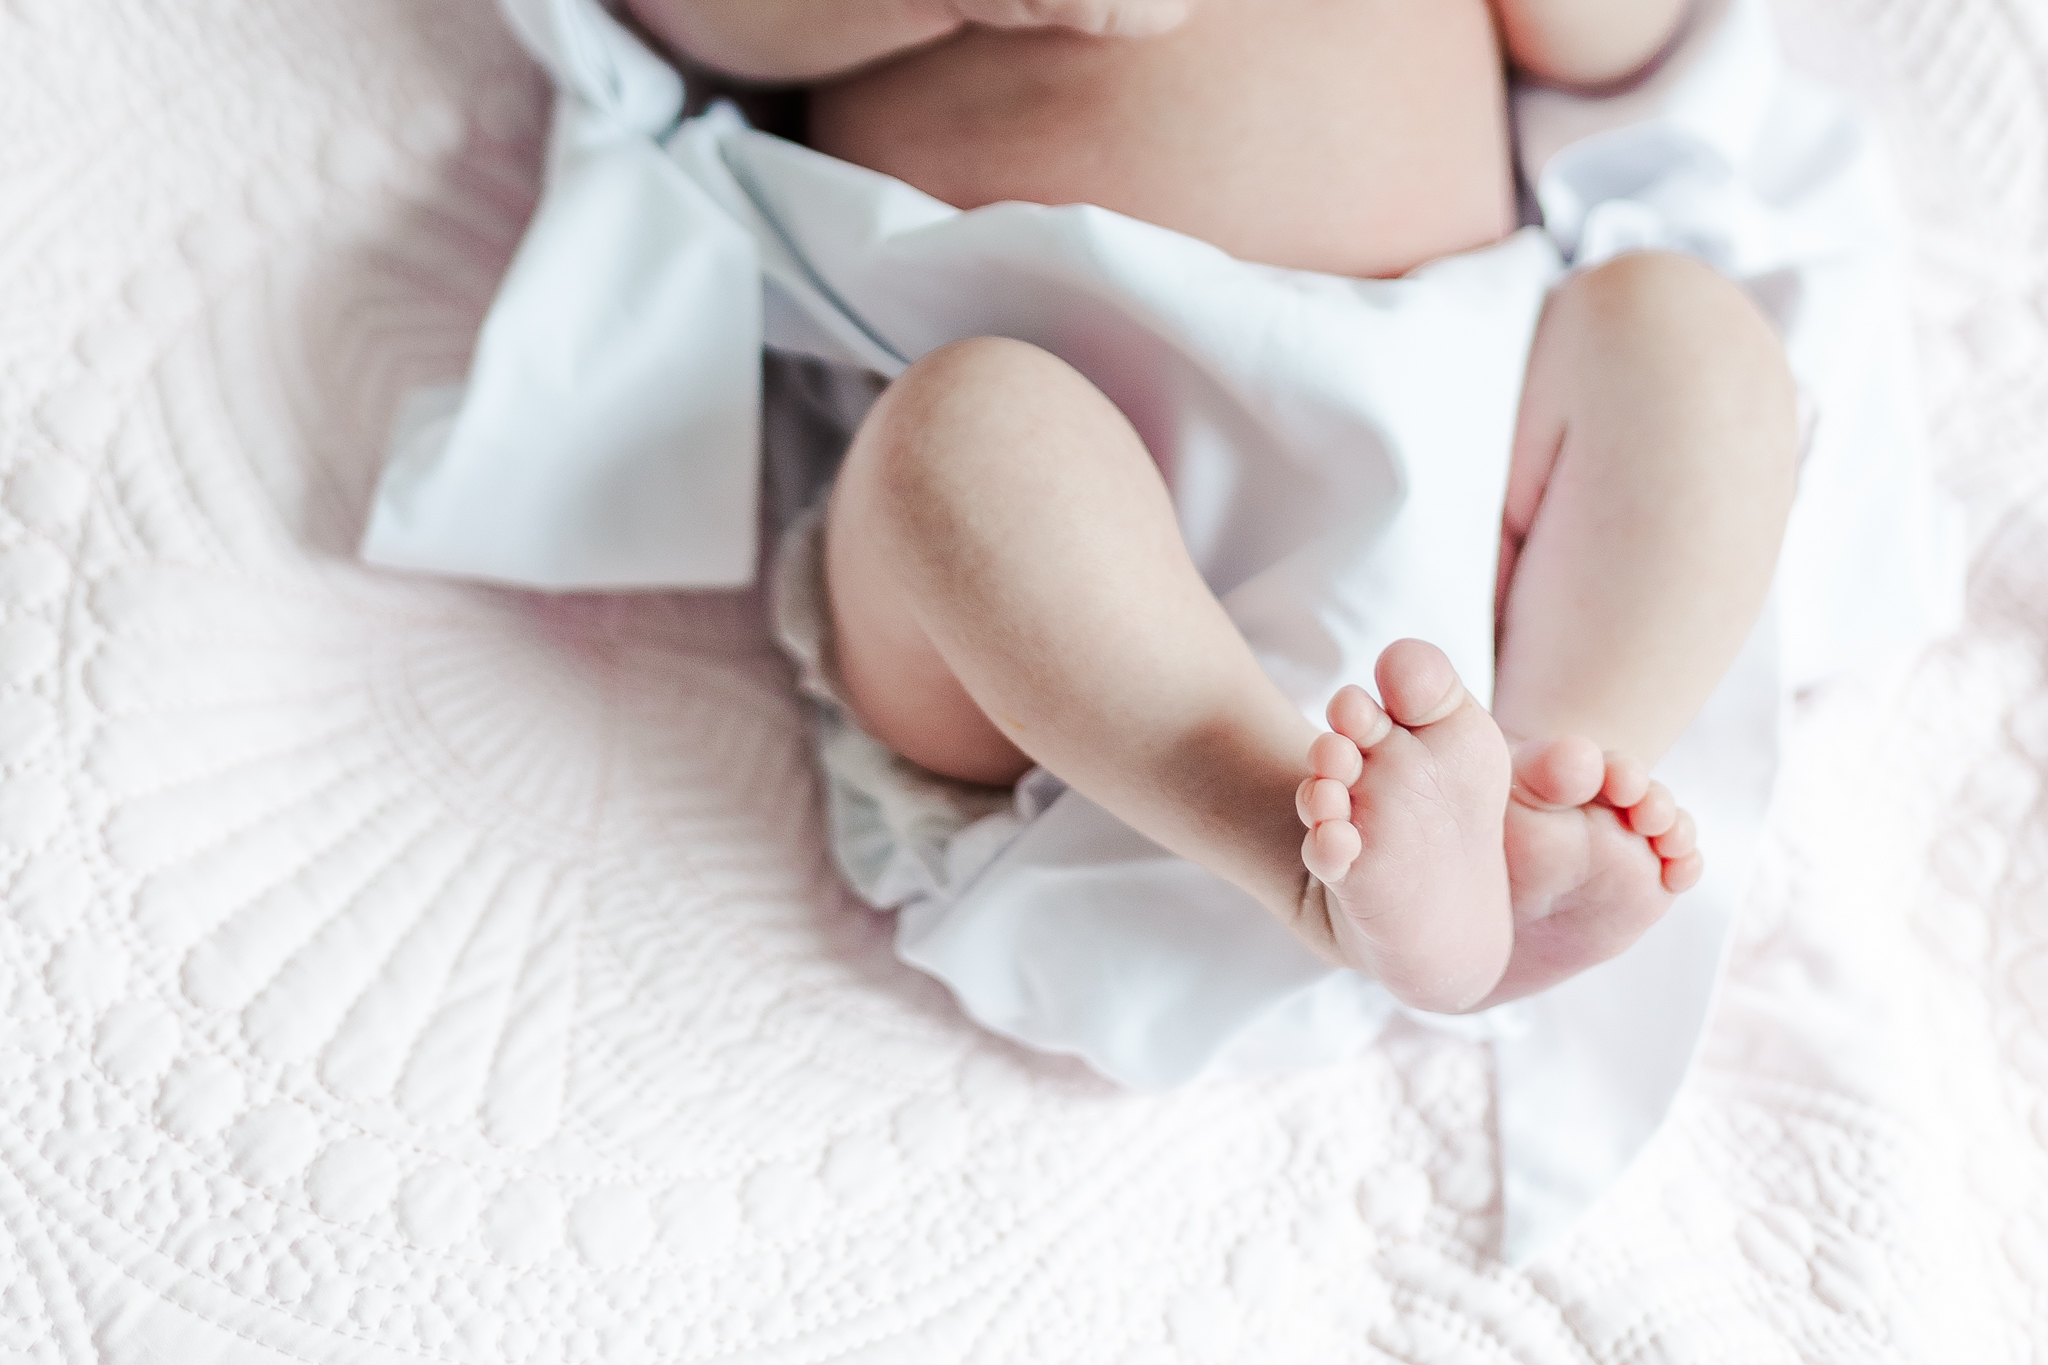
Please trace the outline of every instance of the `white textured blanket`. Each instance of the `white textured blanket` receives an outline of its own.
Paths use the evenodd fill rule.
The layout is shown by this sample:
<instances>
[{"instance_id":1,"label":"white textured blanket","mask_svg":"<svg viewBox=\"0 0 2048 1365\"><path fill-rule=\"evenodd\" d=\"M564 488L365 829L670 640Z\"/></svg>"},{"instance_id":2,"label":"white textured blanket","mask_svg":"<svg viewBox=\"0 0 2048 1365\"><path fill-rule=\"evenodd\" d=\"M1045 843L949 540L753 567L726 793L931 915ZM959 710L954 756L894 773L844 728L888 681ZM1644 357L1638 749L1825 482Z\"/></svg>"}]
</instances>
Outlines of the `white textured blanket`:
<instances>
[{"instance_id":1,"label":"white textured blanket","mask_svg":"<svg viewBox=\"0 0 2048 1365\"><path fill-rule=\"evenodd\" d=\"M1785 14L1796 54L1878 105L1893 136L1915 224L1920 345L1948 482L1971 506L1977 559L1969 629L1921 664L1810 699L1704 1061L1645 1160L1568 1240L1524 1272L1487 1257L1500 1218L1483 1048L1403 1026L1338 1072L1139 1098L989 1039L887 951L885 926L842 901L822 858L812 778L786 676L747 594L557 600L387 578L349 562L399 392L455 375L535 193L544 87L484 3L0 0L0 620L0 1348L25 1360L214 1361L2033 1360L2048 1332L2048 801L2048 440L2048 23L2020 0L1801 0Z\"/></svg>"}]
</instances>

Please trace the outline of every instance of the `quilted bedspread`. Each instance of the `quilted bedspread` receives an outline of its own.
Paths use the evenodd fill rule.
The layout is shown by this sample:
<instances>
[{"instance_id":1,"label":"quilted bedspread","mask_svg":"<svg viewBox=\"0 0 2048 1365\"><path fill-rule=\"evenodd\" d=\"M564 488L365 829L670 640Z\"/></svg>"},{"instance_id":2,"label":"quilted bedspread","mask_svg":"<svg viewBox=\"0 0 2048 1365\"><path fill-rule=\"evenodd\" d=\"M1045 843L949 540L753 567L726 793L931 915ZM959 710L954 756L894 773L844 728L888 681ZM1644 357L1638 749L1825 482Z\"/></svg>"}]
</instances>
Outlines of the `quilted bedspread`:
<instances>
[{"instance_id":1,"label":"quilted bedspread","mask_svg":"<svg viewBox=\"0 0 2048 1365\"><path fill-rule=\"evenodd\" d=\"M1915 228L1914 299L1940 469L1971 517L1969 626L1926 656L1808 697L1706 1052L1664 1133L1574 1234L1520 1272L1493 1257L1500 1211L1484 1047L1412 1028L1337 1068L1143 1098L989 1038L887 950L887 926L842 892L823 853L817 789L789 676L748 593L550 598L383 575L351 559L400 393L455 376L536 193L545 89L483 0L0 0L0 1359L42 1362L1060 1361L2023 1362L2048 1359L2048 319L2048 9L2035 0L1788 0L1781 16L1797 59L1882 112Z\"/></svg>"}]
</instances>

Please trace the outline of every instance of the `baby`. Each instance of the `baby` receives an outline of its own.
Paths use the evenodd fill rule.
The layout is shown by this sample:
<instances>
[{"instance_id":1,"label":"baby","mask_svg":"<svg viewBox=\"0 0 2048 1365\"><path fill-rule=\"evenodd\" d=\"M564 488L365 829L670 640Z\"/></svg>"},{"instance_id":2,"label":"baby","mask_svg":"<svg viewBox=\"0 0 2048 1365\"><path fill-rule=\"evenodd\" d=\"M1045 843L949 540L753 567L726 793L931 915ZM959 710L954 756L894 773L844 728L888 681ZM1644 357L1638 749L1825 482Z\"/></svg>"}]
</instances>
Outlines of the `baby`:
<instances>
[{"instance_id":1,"label":"baby","mask_svg":"<svg viewBox=\"0 0 2048 1365\"><path fill-rule=\"evenodd\" d=\"M1148 837L1243 887L1328 960L1371 974L1409 1005L1450 1012L1479 1009L1541 989L1626 949L1702 874L1692 820L1647 773L1704 704L1758 616L1790 508L1797 461L1793 387L1777 337L1741 290L1685 257L1641 252L1571 277L1546 302L1529 357L1510 463L1496 594L1497 676L1489 715L1432 644L1396 641L1377 660L1378 701L1356 684L1336 693L1320 734L1269 679L1188 558L1161 472L1123 413L1074 370L1041 349L1001 338L959 342L922 357L888 388L854 438L828 508L825 565L839 683L868 733L939 775L1007 785L1037 762ZM1582 91L1620 85L1654 62L1681 23L1680 0L631 0L639 21L685 56L748 82L809 84L809 143L967 209L1003 200L1095 204L1199 238L1253 262L1360 277L1384 277L1504 238L1518 221L1504 71Z\"/></svg>"}]
</instances>

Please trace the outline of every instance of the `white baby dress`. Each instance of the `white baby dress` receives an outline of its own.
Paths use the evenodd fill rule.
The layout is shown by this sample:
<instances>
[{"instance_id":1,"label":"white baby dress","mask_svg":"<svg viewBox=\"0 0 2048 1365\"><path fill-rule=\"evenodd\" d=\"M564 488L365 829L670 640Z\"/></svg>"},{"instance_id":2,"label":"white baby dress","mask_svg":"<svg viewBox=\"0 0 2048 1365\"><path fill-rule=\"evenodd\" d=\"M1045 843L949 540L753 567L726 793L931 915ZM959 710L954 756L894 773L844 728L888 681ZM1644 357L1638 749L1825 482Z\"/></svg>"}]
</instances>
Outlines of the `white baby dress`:
<instances>
[{"instance_id":1,"label":"white baby dress","mask_svg":"<svg viewBox=\"0 0 2048 1365\"><path fill-rule=\"evenodd\" d=\"M1517 138L1542 225L1388 282L1345 279L1244 263L1194 239L1093 207L1001 204L962 213L894 180L752 129L725 105L685 120L682 80L592 0L502 0L508 19L559 88L545 195L482 330L466 386L417 394L404 413L362 550L374 564L558 590L737 586L757 572L763 348L887 377L943 343L980 334L1020 338L1060 354L1118 402L1163 464L1193 559L1271 676L1311 719L1394 638L1415 635L1441 644L1475 692L1490 690L1495 558L1509 446L1527 348L1545 293L1568 270L1646 246L1690 252L1747 285L1781 328L1811 416L1799 498L1771 602L1732 671L1660 770L1698 817L1710 871L1630 953L1543 995L1466 1021L1417 1017L1493 1040L1508 1257L1528 1257L1608 1188L1660 1123L1691 1061L1770 798L1786 709L1796 690L1945 628L1957 609L1960 576L1921 459L1887 177L1863 122L1781 67L1760 0L1708 8L1655 79L1614 100L1518 92ZM1373 981L1323 965L1241 891L1156 847L1042 771L996 808L924 850L905 839L869 851L860 889L898 912L898 954L944 981L982 1025L1140 1088L1174 1085L1220 1069L1313 1065L1367 1044L1401 1008Z\"/></svg>"}]
</instances>

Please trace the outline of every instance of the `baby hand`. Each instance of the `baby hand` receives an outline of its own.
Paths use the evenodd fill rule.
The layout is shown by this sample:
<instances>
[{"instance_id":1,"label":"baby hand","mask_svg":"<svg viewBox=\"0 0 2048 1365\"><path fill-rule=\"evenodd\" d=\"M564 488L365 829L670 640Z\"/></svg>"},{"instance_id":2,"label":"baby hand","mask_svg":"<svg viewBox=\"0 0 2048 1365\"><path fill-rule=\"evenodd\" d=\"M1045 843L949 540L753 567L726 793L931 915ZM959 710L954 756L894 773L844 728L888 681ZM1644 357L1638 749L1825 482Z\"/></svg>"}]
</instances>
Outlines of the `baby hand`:
<instances>
[{"instance_id":1,"label":"baby hand","mask_svg":"<svg viewBox=\"0 0 2048 1365\"><path fill-rule=\"evenodd\" d=\"M1068 28L1099 37L1147 37L1165 33L1182 24L1194 0L952 0L955 11L968 22L999 28Z\"/></svg>"}]
</instances>

